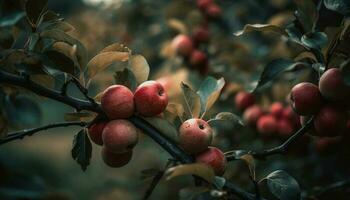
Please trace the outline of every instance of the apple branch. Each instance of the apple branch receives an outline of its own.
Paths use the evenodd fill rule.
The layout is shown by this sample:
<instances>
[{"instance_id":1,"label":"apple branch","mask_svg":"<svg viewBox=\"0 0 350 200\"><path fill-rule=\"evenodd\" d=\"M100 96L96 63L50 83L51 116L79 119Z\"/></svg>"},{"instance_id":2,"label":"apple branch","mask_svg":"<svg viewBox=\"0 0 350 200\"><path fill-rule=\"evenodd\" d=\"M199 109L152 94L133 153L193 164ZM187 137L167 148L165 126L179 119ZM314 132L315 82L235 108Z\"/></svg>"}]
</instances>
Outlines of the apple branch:
<instances>
[{"instance_id":1,"label":"apple branch","mask_svg":"<svg viewBox=\"0 0 350 200\"><path fill-rule=\"evenodd\" d=\"M9 134L4 138L0 139L0 145L7 143L11 141L19 139L23 139L26 136L31 136L38 132L45 130L46 130L59 127L78 126L83 126L81 127L88 125L86 124L88 123L79 121L80 122L65 122L55 123L51 124L36 128L31 129L27 129L15 132Z\"/></svg>"}]
</instances>

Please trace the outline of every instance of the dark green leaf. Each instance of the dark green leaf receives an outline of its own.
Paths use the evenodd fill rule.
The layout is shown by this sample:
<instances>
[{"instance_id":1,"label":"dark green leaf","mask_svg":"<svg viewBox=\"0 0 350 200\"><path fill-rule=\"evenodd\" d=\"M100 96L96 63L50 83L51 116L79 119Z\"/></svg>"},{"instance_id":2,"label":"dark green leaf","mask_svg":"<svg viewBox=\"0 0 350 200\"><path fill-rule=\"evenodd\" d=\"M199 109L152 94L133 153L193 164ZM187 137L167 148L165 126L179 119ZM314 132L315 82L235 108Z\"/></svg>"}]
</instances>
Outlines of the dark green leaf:
<instances>
[{"instance_id":1,"label":"dark green leaf","mask_svg":"<svg viewBox=\"0 0 350 200\"><path fill-rule=\"evenodd\" d=\"M25 8L28 20L35 28L37 24L38 25L40 18L44 13L47 9L47 6L48 0L27 0L26 5L25 3Z\"/></svg>"},{"instance_id":2,"label":"dark green leaf","mask_svg":"<svg viewBox=\"0 0 350 200\"><path fill-rule=\"evenodd\" d=\"M90 161L92 153L92 146L89 138L87 134L87 129L83 129L77 133L74 137L73 143L73 147L71 151L72 158L77 161L77 162L81 167L82 170L85 171L90 163Z\"/></svg>"},{"instance_id":3,"label":"dark green leaf","mask_svg":"<svg viewBox=\"0 0 350 200\"><path fill-rule=\"evenodd\" d=\"M32 33L29 38L29 50L32 51L36 48L35 47L39 40L39 35L36 33Z\"/></svg>"},{"instance_id":4,"label":"dark green leaf","mask_svg":"<svg viewBox=\"0 0 350 200\"><path fill-rule=\"evenodd\" d=\"M10 15L6 16L0 18L0 27L11 26L15 25L16 23L22 19L25 15L26 14L22 11L18 12L16 12Z\"/></svg>"},{"instance_id":5,"label":"dark green leaf","mask_svg":"<svg viewBox=\"0 0 350 200\"><path fill-rule=\"evenodd\" d=\"M314 49L321 49L327 42L327 35L325 33L321 32L316 32L312 33L306 34L302 36L301 41L306 47Z\"/></svg>"},{"instance_id":6,"label":"dark green leaf","mask_svg":"<svg viewBox=\"0 0 350 200\"><path fill-rule=\"evenodd\" d=\"M224 185L225 187L226 179L224 178L219 176L215 176L213 183L218 189L223 189Z\"/></svg>"},{"instance_id":7,"label":"dark green leaf","mask_svg":"<svg viewBox=\"0 0 350 200\"><path fill-rule=\"evenodd\" d=\"M295 14L298 19L298 20L303 27L303 30L306 32L310 32L312 29L314 21L316 17L316 5L310 0L295 0L294 2L296 3L298 8Z\"/></svg>"},{"instance_id":8,"label":"dark green leaf","mask_svg":"<svg viewBox=\"0 0 350 200\"><path fill-rule=\"evenodd\" d=\"M324 0L324 4L326 7L327 8L331 10L336 11L346 16L350 16L350 1L348 0Z\"/></svg>"},{"instance_id":9,"label":"dark green leaf","mask_svg":"<svg viewBox=\"0 0 350 200\"><path fill-rule=\"evenodd\" d=\"M244 124L242 118L237 115L230 112L221 112L217 114L214 119L211 119L207 122L218 121L229 121L235 123L237 123L243 126Z\"/></svg>"},{"instance_id":10,"label":"dark green leaf","mask_svg":"<svg viewBox=\"0 0 350 200\"><path fill-rule=\"evenodd\" d=\"M200 86L199 90L197 92L200 97L201 103L201 114L202 114L209 110L219 97L222 89L224 87L225 83L224 79L222 78L218 80L212 77L209 77L205 79Z\"/></svg>"},{"instance_id":11,"label":"dark green leaf","mask_svg":"<svg viewBox=\"0 0 350 200\"><path fill-rule=\"evenodd\" d=\"M134 91L136 89L137 85L136 79L135 76L131 70L127 68L122 69L124 70L116 71L114 75L115 84L118 84L123 85L127 87L131 90Z\"/></svg>"},{"instance_id":12,"label":"dark green leaf","mask_svg":"<svg viewBox=\"0 0 350 200\"><path fill-rule=\"evenodd\" d=\"M3 110L4 108L6 118L10 124L15 126L22 127L26 127L38 124L39 123L42 116L41 110L37 103L31 99L25 96L21 95L19 96L6 96L5 99L5 104Z\"/></svg>"},{"instance_id":13,"label":"dark green leaf","mask_svg":"<svg viewBox=\"0 0 350 200\"><path fill-rule=\"evenodd\" d=\"M281 73L294 67L297 63L292 60L288 59L276 59L266 65L261 75L257 85L255 89L253 90L255 91L266 84L273 80L275 78Z\"/></svg>"},{"instance_id":14,"label":"dark green leaf","mask_svg":"<svg viewBox=\"0 0 350 200\"><path fill-rule=\"evenodd\" d=\"M268 187L272 194L276 196L278 199L283 200L298 200L301 198L299 185L298 184L296 180L283 170L278 170L271 173L265 178L267 182Z\"/></svg>"},{"instance_id":15,"label":"dark green leaf","mask_svg":"<svg viewBox=\"0 0 350 200\"><path fill-rule=\"evenodd\" d=\"M68 73L74 76L78 75L78 71L77 67L75 67L74 61L62 53L54 50L48 50L44 52L47 57L52 61L54 65L50 67L55 67L57 71L58 70Z\"/></svg>"},{"instance_id":16,"label":"dark green leaf","mask_svg":"<svg viewBox=\"0 0 350 200\"><path fill-rule=\"evenodd\" d=\"M181 85L182 92L184 96L184 104L186 105L182 106L187 109L184 109L184 110L186 114L186 118L198 118L200 113L201 105L201 103L199 95L194 91L186 84L182 82Z\"/></svg>"}]
</instances>

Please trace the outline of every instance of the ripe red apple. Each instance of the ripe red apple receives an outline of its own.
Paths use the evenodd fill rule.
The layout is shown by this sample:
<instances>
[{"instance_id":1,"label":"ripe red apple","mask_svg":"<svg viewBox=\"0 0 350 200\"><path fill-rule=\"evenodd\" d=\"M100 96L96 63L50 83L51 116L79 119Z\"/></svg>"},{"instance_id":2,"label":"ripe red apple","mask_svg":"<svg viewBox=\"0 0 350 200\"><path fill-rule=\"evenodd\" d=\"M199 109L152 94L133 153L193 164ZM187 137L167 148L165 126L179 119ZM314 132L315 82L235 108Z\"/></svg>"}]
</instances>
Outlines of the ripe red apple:
<instances>
[{"instance_id":1,"label":"ripe red apple","mask_svg":"<svg viewBox=\"0 0 350 200\"><path fill-rule=\"evenodd\" d=\"M214 3L210 4L206 9L205 12L208 17L213 18L217 18L221 16L222 12L221 8L217 5Z\"/></svg>"},{"instance_id":2,"label":"ripe red apple","mask_svg":"<svg viewBox=\"0 0 350 200\"><path fill-rule=\"evenodd\" d=\"M105 147L103 147L101 153L104 163L111 167L116 168L121 167L127 164L128 164L132 157L133 152L131 150L124 153L117 154L110 151Z\"/></svg>"},{"instance_id":3,"label":"ripe red apple","mask_svg":"<svg viewBox=\"0 0 350 200\"><path fill-rule=\"evenodd\" d=\"M330 68L323 74L322 75L319 82L319 86L321 94L327 99L333 101L343 101L347 99L349 99L350 93L350 87L346 85L343 79L340 69L336 68Z\"/></svg>"},{"instance_id":4,"label":"ripe red apple","mask_svg":"<svg viewBox=\"0 0 350 200\"><path fill-rule=\"evenodd\" d=\"M282 113L282 118L287 119L291 121L293 123L294 127L300 127L301 124L300 123L299 117L295 112L291 106L286 106L288 107L285 107Z\"/></svg>"},{"instance_id":5,"label":"ripe red apple","mask_svg":"<svg viewBox=\"0 0 350 200\"><path fill-rule=\"evenodd\" d=\"M110 119L116 119L127 118L133 115L134 111L134 96L130 89L122 85L115 85L108 87L103 93L103 94L101 98L101 106L103 110Z\"/></svg>"},{"instance_id":6,"label":"ripe red apple","mask_svg":"<svg viewBox=\"0 0 350 200\"><path fill-rule=\"evenodd\" d=\"M188 153L193 154L198 153L207 149L210 144L211 144L213 136L213 131L209 124L205 121L201 119L192 118L184 122L183 123L180 127L179 132L179 142L181 147Z\"/></svg>"},{"instance_id":7,"label":"ripe red apple","mask_svg":"<svg viewBox=\"0 0 350 200\"><path fill-rule=\"evenodd\" d=\"M257 105L252 105L244 111L243 116L244 121L249 125L255 127L258 120L264 113L261 107Z\"/></svg>"},{"instance_id":8,"label":"ripe red apple","mask_svg":"<svg viewBox=\"0 0 350 200\"><path fill-rule=\"evenodd\" d=\"M287 136L291 136L289 135L293 134L294 130L293 122L290 121L284 118L283 118L279 120L278 121L278 126L277 131L280 135L284 137Z\"/></svg>"},{"instance_id":9,"label":"ripe red apple","mask_svg":"<svg viewBox=\"0 0 350 200\"><path fill-rule=\"evenodd\" d=\"M259 132L265 135L269 135L274 133L276 132L278 127L278 123L276 119L273 115L269 114L261 116L257 122L257 128L258 132Z\"/></svg>"},{"instance_id":10,"label":"ripe red apple","mask_svg":"<svg viewBox=\"0 0 350 200\"><path fill-rule=\"evenodd\" d=\"M207 27L200 27L198 28L197 28L193 31L192 36L194 42L198 44L199 43L205 43L209 41L209 32Z\"/></svg>"},{"instance_id":11,"label":"ripe red apple","mask_svg":"<svg viewBox=\"0 0 350 200\"><path fill-rule=\"evenodd\" d=\"M213 2L213 0L197 0L196 3L198 8L202 10L206 10Z\"/></svg>"},{"instance_id":12,"label":"ripe red apple","mask_svg":"<svg viewBox=\"0 0 350 200\"><path fill-rule=\"evenodd\" d=\"M185 56L189 56L193 50L194 48L194 46L192 40L189 36L182 34L178 34L173 40L171 44L174 49L181 55Z\"/></svg>"},{"instance_id":13,"label":"ripe red apple","mask_svg":"<svg viewBox=\"0 0 350 200\"><path fill-rule=\"evenodd\" d=\"M96 144L98 145L102 145L103 143L102 138L102 134L103 130L107 123L108 122L99 122L94 124L93 124L89 127L88 132L89 135L91 140Z\"/></svg>"},{"instance_id":14,"label":"ripe red apple","mask_svg":"<svg viewBox=\"0 0 350 200\"><path fill-rule=\"evenodd\" d=\"M213 168L214 171L216 175L222 175L225 171L226 166L227 162L223 152L219 149L215 147L208 147L208 149L202 152L196 156L196 162L204 163L205 164Z\"/></svg>"},{"instance_id":15,"label":"ripe red apple","mask_svg":"<svg viewBox=\"0 0 350 200\"><path fill-rule=\"evenodd\" d=\"M333 152L331 151L337 149L337 147L341 141L342 137L338 136L336 137L325 137L317 138L315 142L315 146L316 150L320 153L322 153Z\"/></svg>"},{"instance_id":16,"label":"ripe red apple","mask_svg":"<svg viewBox=\"0 0 350 200\"><path fill-rule=\"evenodd\" d=\"M345 111L338 108L334 106L329 105L325 105L327 106L322 107L318 114L315 116L314 123L315 129L318 135L321 136L333 137L339 135L342 130L346 127L347 115Z\"/></svg>"},{"instance_id":17,"label":"ripe red apple","mask_svg":"<svg viewBox=\"0 0 350 200\"><path fill-rule=\"evenodd\" d=\"M315 114L320 110L322 103L322 97L320 92L317 86L311 83L305 82L301 83L300 83L293 87L291 94L292 105L294 109L298 114L303 115L311 115Z\"/></svg>"},{"instance_id":18,"label":"ripe red apple","mask_svg":"<svg viewBox=\"0 0 350 200\"><path fill-rule=\"evenodd\" d=\"M243 111L254 104L255 104L255 98L253 94L242 91L240 92L238 92L235 97L235 104L237 108L241 111Z\"/></svg>"},{"instance_id":19,"label":"ripe red apple","mask_svg":"<svg viewBox=\"0 0 350 200\"><path fill-rule=\"evenodd\" d=\"M190 63L192 67L200 67L205 65L207 61L207 57L205 53L199 50L193 50L190 57Z\"/></svg>"},{"instance_id":20,"label":"ripe red apple","mask_svg":"<svg viewBox=\"0 0 350 200\"><path fill-rule=\"evenodd\" d=\"M284 109L284 107L282 103L278 102L275 102L271 104L270 107L270 113L276 117L276 118L280 118L282 116Z\"/></svg>"},{"instance_id":21,"label":"ripe red apple","mask_svg":"<svg viewBox=\"0 0 350 200\"><path fill-rule=\"evenodd\" d=\"M134 96L136 111L142 115L145 116L149 117L158 115L164 111L167 106L168 102L168 97L166 92L161 84L155 81L146 81L137 87Z\"/></svg>"},{"instance_id":22,"label":"ripe red apple","mask_svg":"<svg viewBox=\"0 0 350 200\"><path fill-rule=\"evenodd\" d=\"M102 138L104 146L110 151L114 153L124 153L131 150L137 144L138 140L138 136L136 127L130 122L126 120L113 120L109 122L108 122L103 130L102 134Z\"/></svg>"}]
</instances>

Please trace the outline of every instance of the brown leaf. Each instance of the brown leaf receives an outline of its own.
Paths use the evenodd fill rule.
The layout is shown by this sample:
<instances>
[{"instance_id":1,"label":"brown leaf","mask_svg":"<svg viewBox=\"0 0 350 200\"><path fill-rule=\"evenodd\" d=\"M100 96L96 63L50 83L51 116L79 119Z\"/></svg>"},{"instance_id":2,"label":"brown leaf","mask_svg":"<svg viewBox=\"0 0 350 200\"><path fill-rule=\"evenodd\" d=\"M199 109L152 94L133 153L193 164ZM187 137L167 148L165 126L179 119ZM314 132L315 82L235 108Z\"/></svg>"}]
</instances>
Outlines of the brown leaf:
<instances>
[{"instance_id":1,"label":"brown leaf","mask_svg":"<svg viewBox=\"0 0 350 200\"><path fill-rule=\"evenodd\" d=\"M134 73L137 83L140 84L147 80L149 75L150 69L146 59L141 55L133 55L130 59L128 68Z\"/></svg>"},{"instance_id":2,"label":"brown leaf","mask_svg":"<svg viewBox=\"0 0 350 200\"><path fill-rule=\"evenodd\" d=\"M215 176L214 172L212 168L202 163L196 163L192 164L186 164L180 165L173 167L169 168L165 173L166 179L169 180L179 176L190 175L195 175L200 177L207 181L208 183L212 183L214 180Z\"/></svg>"}]
</instances>

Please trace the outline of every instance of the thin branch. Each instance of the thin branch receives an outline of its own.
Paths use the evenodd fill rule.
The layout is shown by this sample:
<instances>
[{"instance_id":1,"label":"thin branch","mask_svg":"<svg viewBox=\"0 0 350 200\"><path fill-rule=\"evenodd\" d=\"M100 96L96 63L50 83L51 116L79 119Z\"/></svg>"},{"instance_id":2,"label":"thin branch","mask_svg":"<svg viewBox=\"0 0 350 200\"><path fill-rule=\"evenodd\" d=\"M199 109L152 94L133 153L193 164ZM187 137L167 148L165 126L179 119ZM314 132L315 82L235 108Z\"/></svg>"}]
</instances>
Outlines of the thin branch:
<instances>
[{"instance_id":1,"label":"thin branch","mask_svg":"<svg viewBox=\"0 0 350 200\"><path fill-rule=\"evenodd\" d=\"M86 126L87 124L86 122L82 122L78 121L80 122L67 122L55 123L51 124L36 128L31 129L27 129L23 130L8 134L5 138L1 139L0 140L0 145L3 144L7 143L14 140L21 139L22 139L27 136L31 136L38 132L45 130L46 130L59 127L76 126Z\"/></svg>"},{"instance_id":2,"label":"thin branch","mask_svg":"<svg viewBox=\"0 0 350 200\"><path fill-rule=\"evenodd\" d=\"M350 178L344 180L332 183L326 186L322 187L322 189L319 189L314 192L309 192L312 194L307 194L309 193L308 191L305 195L305 197L313 198L316 198L324 196L325 194L333 192L344 189L349 189L350 187Z\"/></svg>"}]
</instances>

